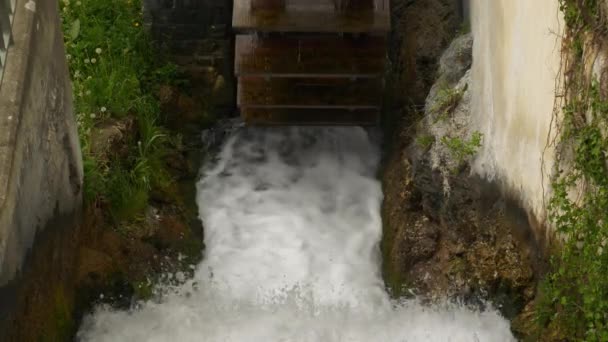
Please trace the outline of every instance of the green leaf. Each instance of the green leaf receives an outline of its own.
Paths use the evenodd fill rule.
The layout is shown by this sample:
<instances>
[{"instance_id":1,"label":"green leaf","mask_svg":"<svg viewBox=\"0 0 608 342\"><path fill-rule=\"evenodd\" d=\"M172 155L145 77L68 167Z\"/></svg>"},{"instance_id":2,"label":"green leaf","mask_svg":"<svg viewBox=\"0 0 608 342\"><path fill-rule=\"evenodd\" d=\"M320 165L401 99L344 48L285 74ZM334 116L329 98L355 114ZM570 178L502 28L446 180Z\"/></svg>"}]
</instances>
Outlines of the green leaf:
<instances>
[{"instance_id":1,"label":"green leaf","mask_svg":"<svg viewBox=\"0 0 608 342\"><path fill-rule=\"evenodd\" d=\"M76 40L78 37L80 33L80 27L81 27L79 18L73 21L71 27L69 31L69 34L72 40Z\"/></svg>"}]
</instances>

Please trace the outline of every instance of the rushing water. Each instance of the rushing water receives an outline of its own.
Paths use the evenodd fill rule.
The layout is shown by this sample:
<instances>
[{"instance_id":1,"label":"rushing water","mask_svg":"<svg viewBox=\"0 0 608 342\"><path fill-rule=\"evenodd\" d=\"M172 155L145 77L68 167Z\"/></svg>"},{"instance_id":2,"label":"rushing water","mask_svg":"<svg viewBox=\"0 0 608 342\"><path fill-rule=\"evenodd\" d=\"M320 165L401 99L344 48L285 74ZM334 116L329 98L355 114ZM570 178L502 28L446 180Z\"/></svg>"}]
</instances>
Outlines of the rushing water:
<instances>
[{"instance_id":1,"label":"rushing water","mask_svg":"<svg viewBox=\"0 0 608 342\"><path fill-rule=\"evenodd\" d=\"M513 341L508 322L494 312L475 312L453 305L426 307L413 300L397 304L391 301L385 291L379 270L380 256L378 245L381 237L380 207L382 196L380 184L375 177L380 155L377 146L361 128L275 128L271 129L244 129L229 140L220 154L216 165L205 173L198 186L198 198L201 216L204 222L206 249L204 261L198 266L195 277L159 303L149 301L133 312L119 312L100 307L84 324L78 337L86 341L181 341L295 342L372 341Z\"/></svg>"}]
</instances>

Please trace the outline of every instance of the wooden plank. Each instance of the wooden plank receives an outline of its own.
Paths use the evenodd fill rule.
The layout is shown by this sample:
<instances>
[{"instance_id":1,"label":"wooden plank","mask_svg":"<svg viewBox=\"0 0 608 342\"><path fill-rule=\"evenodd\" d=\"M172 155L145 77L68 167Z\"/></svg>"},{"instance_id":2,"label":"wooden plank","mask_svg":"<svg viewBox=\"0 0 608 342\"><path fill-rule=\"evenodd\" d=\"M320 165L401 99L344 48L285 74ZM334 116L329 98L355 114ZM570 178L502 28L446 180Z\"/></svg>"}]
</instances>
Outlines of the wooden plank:
<instances>
[{"instance_id":1,"label":"wooden plank","mask_svg":"<svg viewBox=\"0 0 608 342\"><path fill-rule=\"evenodd\" d=\"M358 10L364 9L369 10L373 10L375 5L376 0L329 0L331 1L323 0L251 0L250 2L251 10L270 9L280 10L289 9L317 9L341 11Z\"/></svg>"},{"instance_id":2,"label":"wooden plank","mask_svg":"<svg viewBox=\"0 0 608 342\"><path fill-rule=\"evenodd\" d=\"M306 37L272 37L264 38L251 35L238 35L236 39L235 72L237 76L246 75L269 75L276 76L321 75L326 74L334 76L338 75L368 77L383 75L386 59L386 39L382 37L361 37L357 38L328 36Z\"/></svg>"},{"instance_id":3,"label":"wooden plank","mask_svg":"<svg viewBox=\"0 0 608 342\"><path fill-rule=\"evenodd\" d=\"M300 108L304 107L317 108L327 107L336 108L380 108L382 100L383 80L379 78L375 79L363 79L354 81L344 78L333 79L329 78L273 78L267 79L260 77L240 77L238 91L238 107L279 107Z\"/></svg>"},{"instance_id":4,"label":"wooden plank","mask_svg":"<svg viewBox=\"0 0 608 342\"><path fill-rule=\"evenodd\" d=\"M284 0L252 0L251 3L251 10L255 11L256 10L264 9L267 10L283 10L285 9L286 1Z\"/></svg>"},{"instance_id":5,"label":"wooden plank","mask_svg":"<svg viewBox=\"0 0 608 342\"><path fill-rule=\"evenodd\" d=\"M343 11L336 7L333 0L286 0L285 7L263 7L252 10L252 0L235 0L233 12L233 28L238 31L244 32L318 32L371 33L387 33L390 29L390 21L389 0L374 0L373 7L362 6L358 3L348 6L349 10Z\"/></svg>"},{"instance_id":6,"label":"wooden plank","mask_svg":"<svg viewBox=\"0 0 608 342\"><path fill-rule=\"evenodd\" d=\"M379 124L380 116L380 109L374 109L349 110L341 109L300 109L270 108L245 108L241 110L241 116L248 125L311 125L326 126L330 125L351 126L374 126Z\"/></svg>"}]
</instances>

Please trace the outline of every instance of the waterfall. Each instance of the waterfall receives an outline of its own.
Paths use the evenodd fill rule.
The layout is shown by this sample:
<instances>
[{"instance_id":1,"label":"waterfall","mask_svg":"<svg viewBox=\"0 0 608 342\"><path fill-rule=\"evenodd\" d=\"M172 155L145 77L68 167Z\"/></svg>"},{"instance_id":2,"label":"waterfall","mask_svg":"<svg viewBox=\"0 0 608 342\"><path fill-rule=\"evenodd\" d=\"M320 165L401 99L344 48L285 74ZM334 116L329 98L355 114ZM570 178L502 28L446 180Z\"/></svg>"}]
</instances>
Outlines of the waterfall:
<instances>
[{"instance_id":1,"label":"waterfall","mask_svg":"<svg viewBox=\"0 0 608 342\"><path fill-rule=\"evenodd\" d=\"M546 214L544 199L548 193L550 177L553 165L554 149L546 144L550 138L556 86L559 82L561 34L563 30L558 0L470 0L472 15L472 30L474 37L472 81L472 121L477 123L479 131L484 134L484 145L474 168L475 172L490 179L503 183L508 190L520 198L524 206L542 220Z\"/></svg>"},{"instance_id":2,"label":"waterfall","mask_svg":"<svg viewBox=\"0 0 608 342\"><path fill-rule=\"evenodd\" d=\"M181 341L293 342L374 341L514 341L507 321L494 311L477 312L455 304L423 305L414 299L397 302L391 300L385 291L380 272L379 243L382 231L380 213L382 195L380 183L375 177L380 156L378 144L362 128L246 128L235 134L225 145L213 167L205 171L198 187L198 199L201 217L205 225L205 260L197 267L195 277L159 300L142 303L131 311L115 311L101 306L85 320L78 337L84 341Z\"/></svg>"}]
</instances>

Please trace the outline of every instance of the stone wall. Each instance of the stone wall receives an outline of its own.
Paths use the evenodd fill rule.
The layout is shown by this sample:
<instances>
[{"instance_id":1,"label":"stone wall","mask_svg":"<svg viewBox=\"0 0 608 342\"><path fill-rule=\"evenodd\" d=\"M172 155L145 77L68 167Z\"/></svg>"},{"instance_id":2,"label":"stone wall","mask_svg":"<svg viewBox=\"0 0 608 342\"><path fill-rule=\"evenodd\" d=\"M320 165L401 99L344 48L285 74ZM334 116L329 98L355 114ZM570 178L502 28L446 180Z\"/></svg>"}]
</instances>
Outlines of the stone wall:
<instances>
[{"instance_id":1,"label":"stone wall","mask_svg":"<svg viewBox=\"0 0 608 342\"><path fill-rule=\"evenodd\" d=\"M24 271L29 252L38 236L48 236L54 230L74 225L80 213L82 192L82 164L77 131L73 115L71 88L56 1L18 0L13 27L13 45L9 47L5 73L0 88L0 292L14 284ZM2 301L0 305L0 313L6 310L6 302Z\"/></svg>"},{"instance_id":2,"label":"stone wall","mask_svg":"<svg viewBox=\"0 0 608 342\"><path fill-rule=\"evenodd\" d=\"M196 95L187 102L205 102L197 107L207 107L211 105L221 115L229 115L234 112L236 87L233 75L234 43L233 35L231 31L232 11L232 0L144 0L144 15L146 24L162 51L168 54L171 60L181 67L190 81L191 92ZM212 88L214 92L209 94L201 89Z\"/></svg>"}]
</instances>

